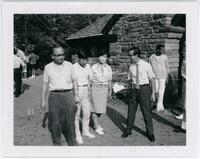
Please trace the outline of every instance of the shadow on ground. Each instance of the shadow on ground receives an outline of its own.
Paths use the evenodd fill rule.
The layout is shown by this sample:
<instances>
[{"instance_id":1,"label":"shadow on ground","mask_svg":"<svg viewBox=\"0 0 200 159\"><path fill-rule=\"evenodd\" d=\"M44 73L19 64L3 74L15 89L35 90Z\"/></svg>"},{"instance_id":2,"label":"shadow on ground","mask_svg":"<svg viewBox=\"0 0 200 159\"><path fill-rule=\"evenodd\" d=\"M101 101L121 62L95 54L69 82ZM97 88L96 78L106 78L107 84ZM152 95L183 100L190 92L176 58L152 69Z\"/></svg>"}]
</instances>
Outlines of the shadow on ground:
<instances>
[{"instance_id":1,"label":"shadow on ground","mask_svg":"<svg viewBox=\"0 0 200 159\"><path fill-rule=\"evenodd\" d=\"M126 125L126 118L121 114L117 111L110 107L107 107L107 114L108 116L116 126L120 129L122 133L125 131L126 127L123 125ZM144 131L138 127L137 126L133 126L133 129L137 132L146 137L147 136L145 131Z\"/></svg>"}]
</instances>

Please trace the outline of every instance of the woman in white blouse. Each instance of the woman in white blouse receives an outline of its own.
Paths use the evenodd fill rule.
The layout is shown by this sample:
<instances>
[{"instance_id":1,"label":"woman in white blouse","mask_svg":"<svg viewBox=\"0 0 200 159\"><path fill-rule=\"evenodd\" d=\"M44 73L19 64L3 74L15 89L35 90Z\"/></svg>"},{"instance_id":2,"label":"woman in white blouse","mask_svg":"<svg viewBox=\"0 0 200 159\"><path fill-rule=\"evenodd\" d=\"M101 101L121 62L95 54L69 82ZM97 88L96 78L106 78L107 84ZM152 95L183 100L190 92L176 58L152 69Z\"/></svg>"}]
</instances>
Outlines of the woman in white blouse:
<instances>
[{"instance_id":1,"label":"woman in white blouse","mask_svg":"<svg viewBox=\"0 0 200 159\"><path fill-rule=\"evenodd\" d=\"M107 58L107 54L103 54L99 56L98 62L91 67L92 75L92 80L91 78L92 84L91 90L92 106L91 110L92 114L92 118L94 126L95 132L96 132L100 135L102 135L104 134L103 129L98 123L97 121L97 117L100 117L102 113L106 113L107 99L110 95L111 96L112 91L111 86L112 75L112 71L111 67L107 64L106 63Z\"/></svg>"}]
</instances>

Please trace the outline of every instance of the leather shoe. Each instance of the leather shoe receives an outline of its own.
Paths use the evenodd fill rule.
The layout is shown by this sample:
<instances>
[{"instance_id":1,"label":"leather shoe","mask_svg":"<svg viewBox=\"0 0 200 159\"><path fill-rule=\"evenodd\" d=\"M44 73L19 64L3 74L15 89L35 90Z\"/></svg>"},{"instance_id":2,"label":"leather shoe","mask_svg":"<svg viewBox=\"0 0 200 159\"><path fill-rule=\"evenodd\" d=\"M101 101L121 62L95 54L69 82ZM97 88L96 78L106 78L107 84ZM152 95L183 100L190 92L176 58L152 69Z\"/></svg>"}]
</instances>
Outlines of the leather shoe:
<instances>
[{"instance_id":1,"label":"leather shoe","mask_svg":"<svg viewBox=\"0 0 200 159\"><path fill-rule=\"evenodd\" d=\"M131 135L133 133L129 132L124 132L121 136L121 138L125 138L129 136L127 135Z\"/></svg>"},{"instance_id":2,"label":"leather shoe","mask_svg":"<svg viewBox=\"0 0 200 159\"><path fill-rule=\"evenodd\" d=\"M173 132L180 133L186 133L186 130L185 130L181 128L176 128L178 129L174 129Z\"/></svg>"},{"instance_id":3,"label":"leather shoe","mask_svg":"<svg viewBox=\"0 0 200 159\"><path fill-rule=\"evenodd\" d=\"M148 135L148 138L150 142L154 142L155 140L155 139L154 135Z\"/></svg>"}]
</instances>

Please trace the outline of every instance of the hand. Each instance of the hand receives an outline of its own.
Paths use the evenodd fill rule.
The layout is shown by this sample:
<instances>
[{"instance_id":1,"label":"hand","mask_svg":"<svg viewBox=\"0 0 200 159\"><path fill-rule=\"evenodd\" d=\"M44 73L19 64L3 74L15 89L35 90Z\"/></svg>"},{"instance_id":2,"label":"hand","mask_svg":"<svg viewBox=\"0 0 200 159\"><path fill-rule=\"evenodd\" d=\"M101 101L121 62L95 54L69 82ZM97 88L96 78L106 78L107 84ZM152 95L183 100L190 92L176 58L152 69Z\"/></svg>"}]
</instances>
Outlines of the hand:
<instances>
[{"instance_id":1,"label":"hand","mask_svg":"<svg viewBox=\"0 0 200 159\"><path fill-rule=\"evenodd\" d=\"M151 98L152 101L155 102L155 93L152 93Z\"/></svg>"},{"instance_id":2,"label":"hand","mask_svg":"<svg viewBox=\"0 0 200 159\"><path fill-rule=\"evenodd\" d=\"M80 102L79 97L77 96L75 96L75 104L81 103Z\"/></svg>"},{"instance_id":3,"label":"hand","mask_svg":"<svg viewBox=\"0 0 200 159\"><path fill-rule=\"evenodd\" d=\"M44 101L43 100L40 106L43 111L47 110L46 109L46 102Z\"/></svg>"},{"instance_id":4,"label":"hand","mask_svg":"<svg viewBox=\"0 0 200 159\"><path fill-rule=\"evenodd\" d=\"M165 84L168 84L170 76L170 74L168 74L166 80Z\"/></svg>"},{"instance_id":5,"label":"hand","mask_svg":"<svg viewBox=\"0 0 200 159\"><path fill-rule=\"evenodd\" d=\"M108 94L108 98L109 100L112 96L112 91L113 90L109 89Z\"/></svg>"}]
</instances>

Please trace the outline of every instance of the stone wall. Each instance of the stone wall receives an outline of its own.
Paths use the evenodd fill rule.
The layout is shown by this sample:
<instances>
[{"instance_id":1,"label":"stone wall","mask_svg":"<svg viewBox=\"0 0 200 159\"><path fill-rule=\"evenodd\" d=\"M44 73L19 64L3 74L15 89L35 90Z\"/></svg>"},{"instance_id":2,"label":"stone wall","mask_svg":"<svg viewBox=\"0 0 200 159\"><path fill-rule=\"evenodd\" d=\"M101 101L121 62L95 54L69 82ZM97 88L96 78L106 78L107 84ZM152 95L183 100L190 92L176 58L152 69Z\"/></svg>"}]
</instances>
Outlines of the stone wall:
<instances>
[{"instance_id":1,"label":"stone wall","mask_svg":"<svg viewBox=\"0 0 200 159\"><path fill-rule=\"evenodd\" d=\"M169 65L172 78L177 79L178 74L179 60L179 43L185 31L185 29L181 27L176 27L171 25L171 21L175 14L136 14L132 15L128 14L129 15L123 15L113 27L109 34L117 34L118 38L118 42L110 44L110 53L113 60L112 67L114 71L119 72L123 72L128 70L130 60L128 58L128 49L133 46L136 46L141 49L142 53L142 57L148 60L148 57L155 52L156 46L158 44L163 44L165 47L165 52L169 59Z\"/></svg>"}]
</instances>

